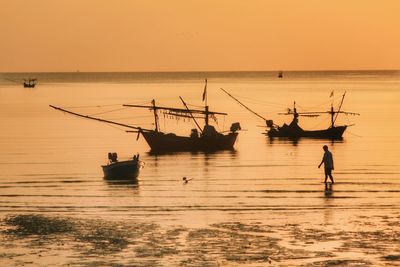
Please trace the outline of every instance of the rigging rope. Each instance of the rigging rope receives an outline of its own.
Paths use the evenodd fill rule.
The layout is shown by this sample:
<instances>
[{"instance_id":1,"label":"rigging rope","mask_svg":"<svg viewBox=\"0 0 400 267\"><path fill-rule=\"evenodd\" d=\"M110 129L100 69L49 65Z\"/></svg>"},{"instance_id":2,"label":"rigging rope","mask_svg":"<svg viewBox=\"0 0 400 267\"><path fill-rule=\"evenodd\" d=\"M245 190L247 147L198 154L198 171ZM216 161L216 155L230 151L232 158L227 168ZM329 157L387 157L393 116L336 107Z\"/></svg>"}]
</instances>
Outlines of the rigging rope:
<instances>
[{"instance_id":1,"label":"rigging rope","mask_svg":"<svg viewBox=\"0 0 400 267\"><path fill-rule=\"evenodd\" d=\"M254 101L252 102L256 104L269 105L283 107L287 106L285 105L273 102L263 101L256 99L251 98L242 96L240 96L236 98L241 98L246 99L249 101L247 102Z\"/></svg>"},{"instance_id":2,"label":"rigging rope","mask_svg":"<svg viewBox=\"0 0 400 267\"><path fill-rule=\"evenodd\" d=\"M150 118L154 116L151 115L148 115L144 116L136 116L122 117L113 118L115 117L109 118L111 120L117 120L122 119L120 120L129 119L135 119L146 118Z\"/></svg>"},{"instance_id":3,"label":"rigging rope","mask_svg":"<svg viewBox=\"0 0 400 267\"><path fill-rule=\"evenodd\" d=\"M127 109L127 107L122 107L124 108L115 109L107 111L100 112L91 114L88 115L91 116L103 114L109 113L122 110Z\"/></svg>"},{"instance_id":4,"label":"rigging rope","mask_svg":"<svg viewBox=\"0 0 400 267\"><path fill-rule=\"evenodd\" d=\"M346 131L349 135L350 134L356 137L360 137L360 138L364 136L356 134L355 134L348 130Z\"/></svg>"},{"instance_id":5,"label":"rigging rope","mask_svg":"<svg viewBox=\"0 0 400 267\"><path fill-rule=\"evenodd\" d=\"M140 102L134 102L122 103L124 104L139 105L143 105L148 104L149 105L153 102L149 101L143 101L145 102L142 101Z\"/></svg>"},{"instance_id":6,"label":"rigging rope","mask_svg":"<svg viewBox=\"0 0 400 267\"><path fill-rule=\"evenodd\" d=\"M311 130L315 130L316 128L324 123L326 123L326 121L322 120L319 121L311 127L310 128Z\"/></svg>"},{"instance_id":7,"label":"rigging rope","mask_svg":"<svg viewBox=\"0 0 400 267\"><path fill-rule=\"evenodd\" d=\"M65 108L98 108L105 107L118 106L122 106L124 104L136 104L138 105L143 104L147 104L152 102L147 101L143 102L143 101L139 102L121 103L110 104L102 105L94 105L76 106L72 106L62 107Z\"/></svg>"},{"instance_id":8,"label":"rigging rope","mask_svg":"<svg viewBox=\"0 0 400 267\"><path fill-rule=\"evenodd\" d=\"M109 120L120 120L124 121L122 120L127 120L131 121L133 119L139 119L136 117L112 117L110 118L106 118ZM149 116L146 118L150 118L152 116Z\"/></svg>"},{"instance_id":9,"label":"rigging rope","mask_svg":"<svg viewBox=\"0 0 400 267\"><path fill-rule=\"evenodd\" d=\"M123 104L109 104L107 105L95 105L79 106L64 106L61 108L67 108L71 109L76 108L98 108L105 107L116 106L120 106Z\"/></svg>"},{"instance_id":10,"label":"rigging rope","mask_svg":"<svg viewBox=\"0 0 400 267\"><path fill-rule=\"evenodd\" d=\"M189 106L200 108L204 108L204 105L198 105L188 104L187 102L188 107Z\"/></svg>"}]
</instances>

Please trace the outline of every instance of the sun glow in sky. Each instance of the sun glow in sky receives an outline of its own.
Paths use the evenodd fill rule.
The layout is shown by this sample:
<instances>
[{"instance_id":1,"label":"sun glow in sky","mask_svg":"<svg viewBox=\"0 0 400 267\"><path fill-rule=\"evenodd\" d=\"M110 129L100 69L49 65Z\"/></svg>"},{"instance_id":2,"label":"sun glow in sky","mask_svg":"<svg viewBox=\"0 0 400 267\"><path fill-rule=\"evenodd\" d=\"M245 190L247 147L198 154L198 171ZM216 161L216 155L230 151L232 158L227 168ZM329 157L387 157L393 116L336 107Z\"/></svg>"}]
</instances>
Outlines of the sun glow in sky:
<instances>
[{"instance_id":1,"label":"sun glow in sky","mask_svg":"<svg viewBox=\"0 0 400 267\"><path fill-rule=\"evenodd\" d=\"M1 0L0 17L0 72L37 71L208 71L299 70L396 69L400 69L400 0L281 0L277 1L263 0L204 0L198 1L166 0L56 0Z\"/></svg>"}]
</instances>

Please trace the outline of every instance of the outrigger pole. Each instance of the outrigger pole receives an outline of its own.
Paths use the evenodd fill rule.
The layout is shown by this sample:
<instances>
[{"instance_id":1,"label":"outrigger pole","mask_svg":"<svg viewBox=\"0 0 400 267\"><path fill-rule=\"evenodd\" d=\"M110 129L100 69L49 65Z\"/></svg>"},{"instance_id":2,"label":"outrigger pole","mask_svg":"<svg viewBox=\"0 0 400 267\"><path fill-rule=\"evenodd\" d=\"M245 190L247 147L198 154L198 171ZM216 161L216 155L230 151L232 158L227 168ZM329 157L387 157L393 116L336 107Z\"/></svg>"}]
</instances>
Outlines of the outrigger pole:
<instances>
[{"instance_id":1,"label":"outrigger pole","mask_svg":"<svg viewBox=\"0 0 400 267\"><path fill-rule=\"evenodd\" d=\"M339 106L338 110L334 119L333 118L333 113L332 116L332 128L333 126L333 125L337 118L340 112L342 105L343 104L346 93L346 91L345 91L342 97L341 102Z\"/></svg>"},{"instance_id":2,"label":"outrigger pole","mask_svg":"<svg viewBox=\"0 0 400 267\"><path fill-rule=\"evenodd\" d=\"M245 105L243 103L233 96L228 92L222 88L219 88L229 96L232 98L242 106L252 113L254 114L265 121L267 121L267 119L262 116Z\"/></svg>"},{"instance_id":3,"label":"outrigger pole","mask_svg":"<svg viewBox=\"0 0 400 267\"><path fill-rule=\"evenodd\" d=\"M181 96L179 96L180 99L186 108L189 113L191 117L194 121L196 125L200 131L202 134L203 132L201 128L194 117L191 111L188 107L187 105ZM208 114L206 112L206 118Z\"/></svg>"},{"instance_id":4,"label":"outrigger pole","mask_svg":"<svg viewBox=\"0 0 400 267\"><path fill-rule=\"evenodd\" d=\"M86 115L84 115L70 111L67 110L62 108L51 105L49 105L51 108L65 112L76 116L88 119L96 120L98 121L116 125L134 129L141 131L151 131L147 129L143 129L140 127L138 127L120 123L102 119L100 118L93 117Z\"/></svg>"}]
</instances>

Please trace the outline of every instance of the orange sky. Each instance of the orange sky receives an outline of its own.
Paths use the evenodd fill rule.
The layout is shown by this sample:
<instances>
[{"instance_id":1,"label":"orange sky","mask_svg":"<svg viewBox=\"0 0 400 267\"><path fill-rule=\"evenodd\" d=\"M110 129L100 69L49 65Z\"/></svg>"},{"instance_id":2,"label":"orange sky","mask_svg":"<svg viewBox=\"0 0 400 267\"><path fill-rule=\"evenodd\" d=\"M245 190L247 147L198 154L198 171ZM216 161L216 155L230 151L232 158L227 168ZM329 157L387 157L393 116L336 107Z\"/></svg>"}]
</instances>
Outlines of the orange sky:
<instances>
[{"instance_id":1,"label":"orange sky","mask_svg":"<svg viewBox=\"0 0 400 267\"><path fill-rule=\"evenodd\" d=\"M151 71L241 70L281 70L400 69L400 0L168 0L1 0L0 19L0 72L37 71Z\"/></svg>"}]
</instances>

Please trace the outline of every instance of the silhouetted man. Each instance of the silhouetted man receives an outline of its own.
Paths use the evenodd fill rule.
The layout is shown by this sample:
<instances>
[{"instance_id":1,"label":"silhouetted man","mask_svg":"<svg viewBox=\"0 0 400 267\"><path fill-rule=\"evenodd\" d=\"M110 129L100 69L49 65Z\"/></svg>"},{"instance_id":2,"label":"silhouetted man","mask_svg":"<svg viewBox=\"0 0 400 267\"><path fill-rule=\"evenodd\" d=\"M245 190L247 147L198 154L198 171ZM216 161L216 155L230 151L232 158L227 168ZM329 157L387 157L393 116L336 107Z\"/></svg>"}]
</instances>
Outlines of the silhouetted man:
<instances>
[{"instance_id":1,"label":"silhouetted man","mask_svg":"<svg viewBox=\"0 0 400 267\"><path fill-rule=\"evenodd\" d=\"M319 169L323 163L324 164L325 174L325 181L323 182L327 183L327 182L328 175L332 183L334 183L334 182L331 171L334 170L333 158L332 153L328 150L328 146L324 144L323 149L325 152L322 160L318 167Z\"/></svg>"}]
</instances>

